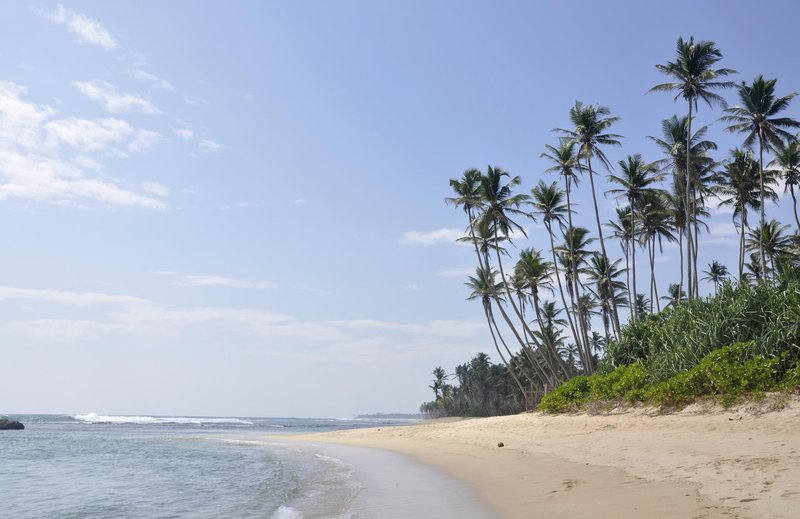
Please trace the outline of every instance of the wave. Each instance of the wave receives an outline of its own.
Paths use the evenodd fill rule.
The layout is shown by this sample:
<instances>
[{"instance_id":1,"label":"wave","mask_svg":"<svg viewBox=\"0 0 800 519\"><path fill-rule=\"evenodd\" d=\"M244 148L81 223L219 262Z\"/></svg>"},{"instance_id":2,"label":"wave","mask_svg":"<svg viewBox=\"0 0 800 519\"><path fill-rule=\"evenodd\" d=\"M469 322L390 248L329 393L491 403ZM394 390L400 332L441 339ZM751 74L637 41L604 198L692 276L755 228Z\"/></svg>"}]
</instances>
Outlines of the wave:
<instances>
[{"instance_id":1,"label":"wave","mask_svg":"<svg viewBox=\"0 0 800 519\"><path fill-rule=\"evenodd\" d=\"M94 413L73 416L74 420L85 423L98 424L126 424L149 425L195 425L199 426L208 425L223 425L252 426L253 422L236 418L209 418L187 417L164 417L142 416L123 416L101 415Z\"/></svg>"}]
</instances>

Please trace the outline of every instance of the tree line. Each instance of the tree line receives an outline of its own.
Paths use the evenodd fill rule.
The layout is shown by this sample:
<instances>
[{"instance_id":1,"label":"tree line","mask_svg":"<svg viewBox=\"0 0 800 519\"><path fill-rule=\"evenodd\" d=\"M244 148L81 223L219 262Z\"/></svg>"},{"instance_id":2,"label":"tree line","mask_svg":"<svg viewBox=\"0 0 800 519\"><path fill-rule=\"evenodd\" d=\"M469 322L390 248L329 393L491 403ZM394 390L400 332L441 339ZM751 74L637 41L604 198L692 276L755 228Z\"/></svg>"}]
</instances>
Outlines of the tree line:
<instances>
[{"instance_id":1,"label":"tree line","mask_svg":"<svg viewBox=\"0 0 800 519\"><path fill-rule=\"evenodd\" d=\"M670 81L653 86L649 92L668 92L686 104L686 115L675 115L661 122L661 135L648 137L662 154L650 162L635 152L614 166L604 153L609 147L620 147L622 136L612 132L619 119L606 106L577 102L569 110L567 128L556 128L557 142L545 145L541 157L549 162L546 172L559 176L555 181L540 180L530 191L521 190L522 179L498 167L468 170L449 181L453 194L445 201L463 211L467 219L466 233L460 240L472 245L478 267L467 282L471 300L480 301L494 347L512 388L505 395L526 409L535 404L536 397L578 374L593 374L607 345L620 339L625 317L630 325L665 307L700 299L699 280L710 281L717 291L725 282L768 284L774 281L783 267L800 262L800 222L795 191L800 181L800 143L795 132L800 122L784 114L797 93L777 94L777 80L757 76L752 82L727 80L737 71L718 66L723 57L715 42L697 40L678 38L674 61L655 65ZM739 235L737 264L733 270L714 260L702 271L698 255L712 199L733 209L732 219ZM708 125L693 129L693 120L701 104L710 108L721 108L726 131L742 136L741 146L728 151L721 161L711 156L719 147L708 135ZM668 285L667 294L660 294L654 261L666 242L677 243L680 257L679 277ZM510 252L516 237L526 236L525 223L541 221L547 234L549 249L522 248L514 261ZM434 403L455 398L456 388L467 393L464 366L474 369L473 360L456 371L457 386L449 386L443 368L435 369ZM791 195L795 227L766 217L768 203L777 201L779 179ZM592 196L594 221L591 230L573 222L575 190L588 188ZM596 178L604 172L611 186L604 194L621 202L612 221L602 222L598 208ZM609 240L617 240L623 257L610 258L606 245ZM739 103L730 107L719 92L733 89ZM556 295L553 301L544 299L545 294Z\"/></svg>"}]
</instances>

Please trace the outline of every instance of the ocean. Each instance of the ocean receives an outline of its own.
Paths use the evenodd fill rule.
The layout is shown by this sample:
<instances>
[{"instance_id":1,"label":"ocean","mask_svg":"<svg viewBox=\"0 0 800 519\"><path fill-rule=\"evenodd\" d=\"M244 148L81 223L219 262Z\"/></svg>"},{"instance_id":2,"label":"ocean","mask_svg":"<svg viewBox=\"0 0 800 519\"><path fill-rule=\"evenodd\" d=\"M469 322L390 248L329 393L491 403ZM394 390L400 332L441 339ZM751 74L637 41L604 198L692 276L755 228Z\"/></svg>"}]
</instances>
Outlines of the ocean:
<instances>
[{"instance_id":1,"label":"ocean","mask_svg":"<svg viewBox=\"0 0 800 519\"><path fill-rule=\"evenodd\" d=\"M465 487L430 468L394 453L349 447L322 445L286 439L295 434L365 427L386 427L409 422L397 420L360 419L234 418L133 416L105 416L92 413L83 415L17 415L9 417L24 422L25 431L0 431L0 516L18 519L151 518L380 519L437 517L480 518L490 516Z\"/></svg>"}]
</instances>

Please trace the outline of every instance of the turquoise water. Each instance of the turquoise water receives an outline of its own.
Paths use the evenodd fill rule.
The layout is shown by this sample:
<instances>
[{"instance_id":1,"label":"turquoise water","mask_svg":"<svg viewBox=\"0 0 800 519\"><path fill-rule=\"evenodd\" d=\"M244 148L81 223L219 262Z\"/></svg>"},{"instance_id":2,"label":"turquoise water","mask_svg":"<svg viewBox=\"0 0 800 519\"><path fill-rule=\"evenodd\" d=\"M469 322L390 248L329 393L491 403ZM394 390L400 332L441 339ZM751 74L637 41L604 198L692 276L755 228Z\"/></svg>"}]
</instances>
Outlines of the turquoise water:
<instances>
[{"instance_id":1,"label":"turquoise water","mask_svg":"<svg viewBox=\"0 0 800 519\"><path fill-rule=\"evenodd\" d=\"M350 506L365 486L354 475L355 467L340 458L322 453L317 449L270 439L269 435L395 425L402 422L313 419L156 417L126 417L89 415L72 416L40 415L11 416L27 425L25 431L0 431L0 516L17 518L256 518L279 519L320 518L355 518Z\"/></svg>"}]
</instances>

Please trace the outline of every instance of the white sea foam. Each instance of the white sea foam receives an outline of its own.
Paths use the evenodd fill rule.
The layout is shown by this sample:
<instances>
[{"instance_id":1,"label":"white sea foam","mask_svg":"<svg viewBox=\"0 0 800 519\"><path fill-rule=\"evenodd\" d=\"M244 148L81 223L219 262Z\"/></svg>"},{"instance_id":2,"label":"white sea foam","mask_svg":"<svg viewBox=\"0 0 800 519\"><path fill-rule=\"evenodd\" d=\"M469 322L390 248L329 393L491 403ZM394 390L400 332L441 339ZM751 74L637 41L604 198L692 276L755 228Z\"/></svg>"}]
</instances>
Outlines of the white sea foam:
<instances>
[{"instance_id":1,"label":"white sea foam","mask_svg":"<svg viewBox=\"0 0 800 519\"><path fill-rule=\"evenodd\" d=\"M77 421L87 423L120 424L159 425L243 425L247 426L254 424L250 421L234 418L210 418L188 417L163 417L141 416L125 416L99 415L95 413L89 413L82 415L76 415L72 417Z\"/></svg>"},{"instance_id":2,"label":"white sea foam","mask_svg":"<svg viewBox=\"0 0 800 519\"><path fill-rule=\"evenodd\" d=\"M272 514L272 519L303 519L303 514L299 511L293 508L285 506L281 506Z\"/></svg>"}]
</instances>

